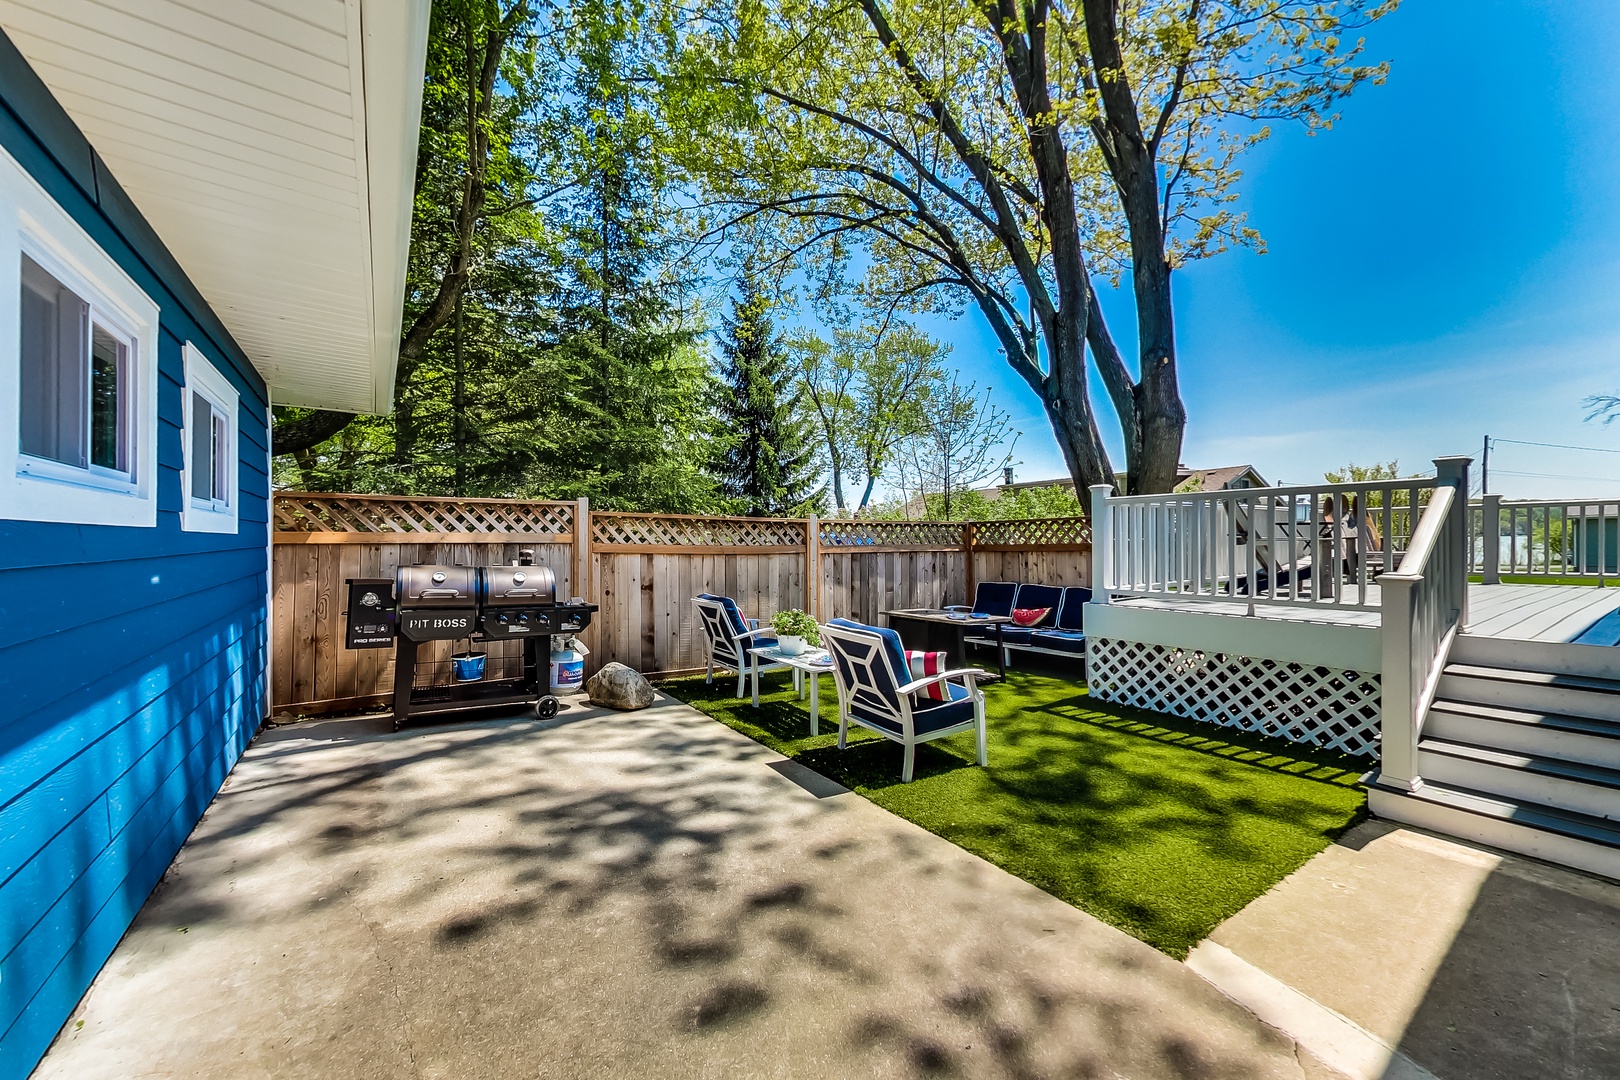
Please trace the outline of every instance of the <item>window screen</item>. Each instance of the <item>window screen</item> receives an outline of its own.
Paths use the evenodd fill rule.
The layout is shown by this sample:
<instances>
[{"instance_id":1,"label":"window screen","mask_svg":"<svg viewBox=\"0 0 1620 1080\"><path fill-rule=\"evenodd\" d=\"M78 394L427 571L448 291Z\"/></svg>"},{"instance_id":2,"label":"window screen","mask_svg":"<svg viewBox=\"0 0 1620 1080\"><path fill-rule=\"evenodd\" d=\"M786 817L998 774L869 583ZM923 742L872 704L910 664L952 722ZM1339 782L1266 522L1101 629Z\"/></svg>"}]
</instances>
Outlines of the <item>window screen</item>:
<instances>
[{"instance_id":1,"label":"window screen","mask_svg":"<svg viewBox=\"0 0 1620 1080\"><path fill-rule=\"evenodd\" d=\"M214 490L218 471L215 454L216 438L212 407L208 399L193 390L191 414L191 452L189 461L191 494L194 499L210 501L215 497Z\"/></svg>"}]
</instances>

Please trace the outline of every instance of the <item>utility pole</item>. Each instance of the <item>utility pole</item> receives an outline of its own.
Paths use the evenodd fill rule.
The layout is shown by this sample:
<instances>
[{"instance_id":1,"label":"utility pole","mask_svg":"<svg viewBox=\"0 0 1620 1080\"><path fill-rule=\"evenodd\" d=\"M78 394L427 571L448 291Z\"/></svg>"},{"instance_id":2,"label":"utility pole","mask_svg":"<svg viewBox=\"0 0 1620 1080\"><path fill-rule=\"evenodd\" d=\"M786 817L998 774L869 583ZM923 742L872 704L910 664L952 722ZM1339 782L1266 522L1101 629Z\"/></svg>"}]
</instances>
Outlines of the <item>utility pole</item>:
<instances>
[{"instance_id":1,"label":"utility pole","mask_svg":"<svg viewBox=\"0 0 1620 1080\"><path fill-rule=\"evenodd\" d=\"M1490 435L1484 435L1481 459L1481 495L1488 493L1488 479L1489 457L1491 439Z\"/></svg>"}]
</instances>

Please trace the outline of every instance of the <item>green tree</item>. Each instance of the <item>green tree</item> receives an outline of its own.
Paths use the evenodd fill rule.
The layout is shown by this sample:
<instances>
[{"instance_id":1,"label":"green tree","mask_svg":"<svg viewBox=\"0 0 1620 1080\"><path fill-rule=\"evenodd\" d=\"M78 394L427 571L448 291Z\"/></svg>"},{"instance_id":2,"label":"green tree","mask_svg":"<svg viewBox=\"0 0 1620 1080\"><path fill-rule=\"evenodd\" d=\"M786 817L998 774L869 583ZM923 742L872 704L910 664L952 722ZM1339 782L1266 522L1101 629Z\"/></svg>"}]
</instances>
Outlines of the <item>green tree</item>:
<instances>
[{"instance_id":1,"label":"green tree","mask_svg":"<svg viewBox=\"0 0 1620 1080\"><path fill-rule=\"evenodd\" d=\"M688 286L662 257L668 216L654 126L633 73L646 64L648 27L639 8L606 0L583 0L561 8L473 0L444 0L435 6L431 27L403 343L392 416L355 418L336 435L278 460L278 482L323 489L534 497L589 497L602 507L674 511L714 509L718 504L708 464L714 449L707 360L695 344L704 323Z\"/></svg>"},{"instance_id":2,"label":"green tree","mask_svg":"<svg viewBox=\"0 0 1620 1080\"><path fill-rule=\"evenodd\" d=\"M937 496L937 512L930 506L930 515L952 520L956 513L955 505L971 487L1002 471L1010 461L1019 433L1011 428L1008 415L991 402L988 388L981 398L975 385L964 386L954 377L929 389L920 401L922 424L918 431L906 440L900 468L902 489L914 491L926 500Z\"/></svg>"},{"instance_id":3,"label":"green tree","mask_svg":"<svg viewBox=\"0 0 1620 1080\"><path fill-rule=\"evenodd\" d=\"M678 512L714 510L717 494L708 466L715 451L715 430L705 406L711 392L707 364L695 344L702 322L675 267L659 261L670 217L655 120L637 73L648 66L649 28L641 5L620 0L581 0L562 43L570 91L553 127L554 139L567 150L570 186L554 205L564 263L557 298L564 438L554 442L543 465L553 491L566 497L586 496L607 508Z\"/></svg>"},{"instance_id":4,"label":"green tree","mask_svg":"<svg viewBox=\"0 0 1620 1080\"><path fill-rule=\"evenodd\" d=\"M845 480L863 479L857 511L868 507L876 485L893 463L895 453L905 439L919 432L925 423L921 400L945 379L943 364L950 350L908 324L894 324L884 328L836 329L831 346L814 333L801 330L787 336L787 348L798 364L802 389L811 405L829 464L834 505L840 513L849 509L845 494Z\"/></svg>"},{"instance_id":5,"label":"green tree","mask_svg":"<svg viewBox=\"0 0 1620 1080\"><path fill-rule=\"evenodd\" d=\"M770 316L770 303L755 272L745 266L730 316L723 318L719 341L721 366L716 409L722 427L731 434L731 443L716 464L722 490L748 516L796 516L815 511L826 497L825 487L816 487L819 471L811 422L796 405L799 374L792 366Z\"/></svg>"},{"instance_id":6,"label":"green tree","mask_svg":"<svg viewBox=\"0 0 1620 1080\"><path fill-rule=\"evenodd\" d=\"M1358 63L1362 46L1353 31L1393 8L1393 2L1334 0L1285 5L1272 0L972 0L838 0L711 0L686 19L666 85L669 121L689 134L672 148L726 214L713 229L777 222L781 259L807 258L824 288L839 288L860 267L856 291L876 310L976 307L996 336L1010 366L1038 393L1077 487L1114 481L1087 388L1086 350L1089 346L1122 431L1131 483L1139 491L1167 491L1173 482L1184 429L1170 283L1174 267L1234 244L1259 246L1258 236L1234 209L1239 155L1283 119L1317 130L1331 125L1333 105L1363 82L1383 79L1384 67ZM1092 280L1095 275L1132 281L1138 348L1134 375L1104 323Z\"/></svg>"}]
</instances>

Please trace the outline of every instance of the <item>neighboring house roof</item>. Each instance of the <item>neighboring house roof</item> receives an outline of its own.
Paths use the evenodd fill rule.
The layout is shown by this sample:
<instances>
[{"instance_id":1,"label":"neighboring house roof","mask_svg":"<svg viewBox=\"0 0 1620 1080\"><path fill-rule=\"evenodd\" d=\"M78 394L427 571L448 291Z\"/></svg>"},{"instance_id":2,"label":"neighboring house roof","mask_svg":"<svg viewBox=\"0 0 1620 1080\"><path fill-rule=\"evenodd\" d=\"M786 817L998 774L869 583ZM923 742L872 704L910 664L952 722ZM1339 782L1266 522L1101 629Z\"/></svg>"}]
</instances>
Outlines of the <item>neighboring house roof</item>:
<instances>
[{"instance_id":1,"label":"neighboring house roof","mask_svg":"<svg viewBox=\"0 0 1620 1080\"><path fill-rule=\"evenodd\" d=\"M1245 464L1219 467L1194 469L1183 465L1178 466L1175 487L1179 490L1222 490L1234 487L1265 487L1270 485L1253 466ZM986 499L992 501L1000 497L1001 493L1029 489L1055 487L1073 488L1073 478L1062 477L1032 481L1022 481L981 489L977 492ZM1119 473L1116 479L1122 489L1126 486L1127 474Z\"/></svg>"},{"instance_id":2,"label":"neighboring house roof","mask_svg":"<svg viewBox=\"0 0 1620 1080\"><path fill-rule=\"evenodd\" d=\"M1229 489L1235 487L1264 487L1269 486L1266 480L1249 464L1203 469L1190 469L1185 466L1177 466L1176 489L1208 491Z\"/></svg>"},{"instance_id":3,"label":"neighboring house roof","mask_svg":"<svg viewBox=\"0 0 1620 1080\"><path fill-rule=\"evenodd\" d=\"M360 412L387 412L391 405L402 314L430 0L245 0L201 5L159 0L0 0L0 26L77 124L134 204L269 384L273 402Z\"/></svg>"}]
</instances>

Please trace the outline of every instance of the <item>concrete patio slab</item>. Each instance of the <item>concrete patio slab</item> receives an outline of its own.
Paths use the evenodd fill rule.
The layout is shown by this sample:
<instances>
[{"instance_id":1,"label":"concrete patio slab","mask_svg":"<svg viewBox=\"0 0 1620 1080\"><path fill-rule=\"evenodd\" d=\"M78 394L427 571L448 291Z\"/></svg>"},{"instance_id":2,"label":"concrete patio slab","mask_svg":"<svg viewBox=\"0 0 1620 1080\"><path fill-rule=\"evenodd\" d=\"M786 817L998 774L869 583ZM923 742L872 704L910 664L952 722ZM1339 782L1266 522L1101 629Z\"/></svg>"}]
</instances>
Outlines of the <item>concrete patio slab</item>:
<instances>
[{"instance_id":1,"label":"concrete patio slab","mask_svg":"<svg viewBox=\"0 0 1620 1080\"><path fill-rule=\"evenodd\" d=\"M1297 993L1443 1080L1537 1079L1608 1080L1620 1075L1620 884L1377 821L1364 823L1221 926L1188 962L1265 1014L1264 976L1286 988L1270 997L1286 1010L1286 993ZM1271 1017L1336 1066L1343 1063L1285 1020ZM1309 1021L1309 1008L1294 1013Z\"/></svg>"},{"instance_id":2,"label":"concrete patio slab","mask_svg":"<svg viewBox=\"0 0 1620 1080\"><path fill-rule=\"evenodd\" d=\"M392 733L377 719L308 722L265 732L249 751L39 1069L39 1077L880 1077L909 1075L1236 1078L1331 1077L1325 1066L1177 962L675 702L615 715L574 708L548 723L514 719Z\"/></svg>"}]
</instances>

